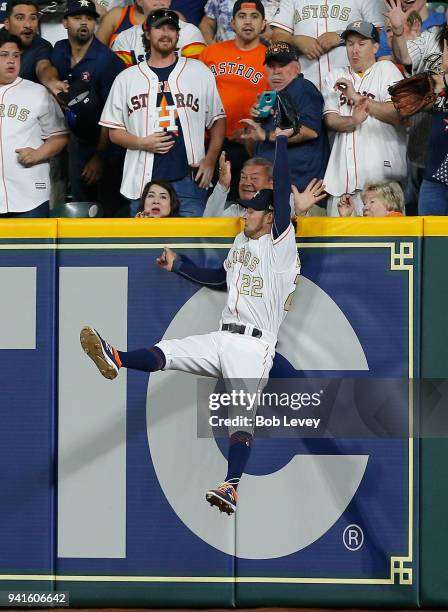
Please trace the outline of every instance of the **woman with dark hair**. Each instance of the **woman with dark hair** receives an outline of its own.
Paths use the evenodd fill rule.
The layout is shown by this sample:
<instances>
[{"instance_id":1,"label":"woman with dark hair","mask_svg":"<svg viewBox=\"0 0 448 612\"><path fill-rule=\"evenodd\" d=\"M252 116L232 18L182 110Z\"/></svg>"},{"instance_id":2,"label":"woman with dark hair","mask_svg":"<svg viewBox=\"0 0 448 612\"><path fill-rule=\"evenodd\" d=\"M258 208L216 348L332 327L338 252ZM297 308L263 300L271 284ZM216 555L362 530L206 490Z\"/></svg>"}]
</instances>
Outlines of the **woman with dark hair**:
<instances>
[{"instance_id":1,"label":"woman with dark hair","mask_svg":"<svg viewBox=\"0 0 448 612\"><path fill-rule=\"evenodd\" d=\"M164 181L154 180L146 184L142 193L140 205L135 218L155 218L178 217L180 204L178 197L174 189L170 183Z\"/></svg>"}]
</instances>

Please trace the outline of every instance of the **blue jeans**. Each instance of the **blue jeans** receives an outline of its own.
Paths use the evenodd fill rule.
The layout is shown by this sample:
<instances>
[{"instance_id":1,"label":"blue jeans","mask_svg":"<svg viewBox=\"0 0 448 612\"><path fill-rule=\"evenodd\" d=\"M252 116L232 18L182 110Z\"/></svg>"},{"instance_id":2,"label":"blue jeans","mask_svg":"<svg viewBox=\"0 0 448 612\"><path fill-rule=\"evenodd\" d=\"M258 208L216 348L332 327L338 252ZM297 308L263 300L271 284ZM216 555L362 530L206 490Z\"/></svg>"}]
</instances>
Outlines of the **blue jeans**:
<instances>
[{"instance_id":1,"label":"blue jeans","mask_svg":"<svg viewBox=\"0 0 448 612\"><path fill-rule=\"evenodd\" d=\"M422 182L419 195L418 209L419 215L439 215L444 216L448 215L448 186L445 185L437 181L431 181L424 179Z\"/></svg>"},{"instance_id":2,"label":"blue jeans","mask_svg":"<svg viewBox=\"0 0 448 612\"><path fill-rule=\"evenodd\" d=\"M0 218L49 218L49 201L47 201L33 209L25 212L20 212L16 213L12 212L10 213L0 214Z\"/></svg>"},{"instance_id":3,"label":"blue jeans","mask_svg":"<svg viewBox=\"0 0 448 612\"><path fill-rule=\"evenodd\" d=\"M180 217L202 217L207 201L208 193L208 189L201 189L193 179L189 176L188 176L180 180L171 182L172 187L175 189L180 201Z\"/></svg>"},{"instance_id":4,"label":"blue jeans","mask_svg":"<svg viewBox=\"0 0 448 612\"><path fill-rule=\"evenodd\" d=\"M137 199L132 199L128 200L129 206L129 216L134 218L138 211L139 205L140 207L141 199L139 198Z\"/></svg>"},{"instance_id":5,"label":"blue jeans","mask_svg":"<svg viewBox=\"0 0 448 612\"><path fill-rule=\"evenodd\" d=\"M176 192L180 201L180 208L179 217L202 217L207 202L208 194L208 190L200 188L192 178L188 176L180 180L170 182ZM134 217L140 205L140 198L133 200L129 200L130 217Z\"/></svg>"}]
</instances>

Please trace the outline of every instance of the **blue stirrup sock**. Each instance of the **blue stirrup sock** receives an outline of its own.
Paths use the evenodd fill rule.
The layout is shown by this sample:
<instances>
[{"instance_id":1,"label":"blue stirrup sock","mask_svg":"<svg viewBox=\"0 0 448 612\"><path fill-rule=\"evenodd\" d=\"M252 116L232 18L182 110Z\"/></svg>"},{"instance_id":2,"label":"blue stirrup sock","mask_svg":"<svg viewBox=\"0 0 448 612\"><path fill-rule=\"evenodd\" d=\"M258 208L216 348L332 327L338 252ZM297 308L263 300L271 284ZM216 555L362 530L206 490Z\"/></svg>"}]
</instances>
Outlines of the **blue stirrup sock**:
<instances>
[{"instance_id":1,"label":"blue stirrup sock","mask_svg":"<svg viewBox=\"0 0 448 612\"><path fill-rule=\"evenodd\" d=\"M166 359L165 355L161 349L155 346L148 349L140 349L127 352L121 351L117 351L123 367L135 370L150 372L158 371L164 368L166 364Z\"/></svg>"},{"instance_id":2,"label":"blue stirrup sock","mask_svg":"<svg viewBox=\"0 0 448 612\"><path fill-rule=\"evenodd\" d=\"M230 483L236 489L250 455L253 436L249 433L240 431L233 434L230 438L230 445L228 457L228 472L225 481Z\"/></svg>"}]
</instances>

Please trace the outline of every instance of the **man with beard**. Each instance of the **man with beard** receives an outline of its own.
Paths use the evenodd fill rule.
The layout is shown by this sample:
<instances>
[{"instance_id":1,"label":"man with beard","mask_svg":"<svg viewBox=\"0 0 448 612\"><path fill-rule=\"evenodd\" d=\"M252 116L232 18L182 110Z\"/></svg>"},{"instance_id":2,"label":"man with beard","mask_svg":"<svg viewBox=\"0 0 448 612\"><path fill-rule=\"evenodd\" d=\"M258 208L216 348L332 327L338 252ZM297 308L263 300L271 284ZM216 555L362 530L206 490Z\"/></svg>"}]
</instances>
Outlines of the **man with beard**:
<instances>
[{"instance_id":1,"label":"man with beard","mask_svg":"<svg viewBox=\"0 0 448 612\"><path fill-rule=\"evenodd\" d=\"M235 34L235 39L217 43L205 48L199 58L210 68L215 77L218 91L222 99L227 119L226 139L223 146L227 159L232 163L233 179L230 188L229 200L235 200L238 192L238 176L244 163L248 158L247 150L239 138L243 130L240 120L248 116L257 96L268 88L264 64L266 47L260 42L260 37L266 26L264 6L260 0L249 2L239 0L234 4L232 24Z\"/></svg>"},{"instance_id":2,"label":"man with beard","mask_svg":"<svg viewBox=\"0 0 448 612\"><path fill-rule=\"evenodd\" d=\"M116 76L124 69L124 65L111 50L97 40L94 34L98 16L93 0L68 0L67 7L63 22L68 34L68 39L58 41L54 48L51 60L58 70L60 77L68 82L69 91L62 101L69 126L72 132L69 148L69 173L73 201L99 201L106 209L107 215L114 215L122 204L119 194L119 180L122 170L121 150L109 146L107 130L101 129L98 122L112 84Z\"/></svg>"},{"instance_id":3,"label":"man with beard","mask_svg":"<svg viewBox=\"0 0 448 612\"><path fill-rule=\"evenodd\" d=\"M145 60L146 56L145 42L143 36L143 24L141 23L121 32L116 38L112 46L112 50L129 66L134 65ZM185 57L197 58L205 47L205 42L199 29L192 24L178 19L179 33L178 44L179 54ZM160 9L169 9L171 4L171 0L139 0L143 11L145 21L149 14L154 11Z\"/></svg>"},{"instance_id":4,"label":"man with beard","mask_svg":"<svg viewBox=\"0 0 448 612\"><path fill-rule=\"evenodd\" d=\"M39 6L35 0L11 0L6 7L5 29L11 34L20 37L23 47L19 77L44 85L55 95L67 89L66 83L60 82L56 68L50 63L52 44L38 35L39 22L38 18Z\"/></svg>"},{"instance_id":5,"label":"man with beard","mask_svg":"<svg viewBox=\"0 0 448 612\"><path fill-rule=\"evenodd\" d=\"M145 46L150 55L147 60L127 69L115 80L99 123L108 128L111 141L127 149L121 191L131 204L131 216L135 215L134 209L138 207L141 194L146 183L151 180L169 180L181 201L180 216L202 216L206 204L207 192L222 145L225 131L225 115L212 73L203 63L179 56L175 53L179 37L179 19L176 13L167 9L160 9L148 15L144 36ZM207 127L209 136L208 150L205 155L204 136Z\"/></svg>"}]
</instances>

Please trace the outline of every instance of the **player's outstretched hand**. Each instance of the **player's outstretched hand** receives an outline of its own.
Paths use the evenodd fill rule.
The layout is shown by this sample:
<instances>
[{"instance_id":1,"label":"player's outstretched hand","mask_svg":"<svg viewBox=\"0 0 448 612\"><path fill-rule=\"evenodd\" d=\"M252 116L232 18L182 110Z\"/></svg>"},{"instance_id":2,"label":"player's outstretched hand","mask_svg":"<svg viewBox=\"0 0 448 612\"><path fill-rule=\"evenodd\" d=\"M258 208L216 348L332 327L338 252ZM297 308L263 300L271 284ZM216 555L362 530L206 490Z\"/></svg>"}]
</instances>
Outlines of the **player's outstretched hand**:
<instances>
[{"instance_id":1,"label":"player's outstretched hand","mask_svg":"<svg viewBox=\"0 0 448 612\"><path fill-rule=\"evenodd\" d=\"M174 250L167 247L165 247L161 256L156 259L158 266L167 271L171 273L173 265L175 259L176 259L177 255Z\"/></svg>"}]
</instances>

